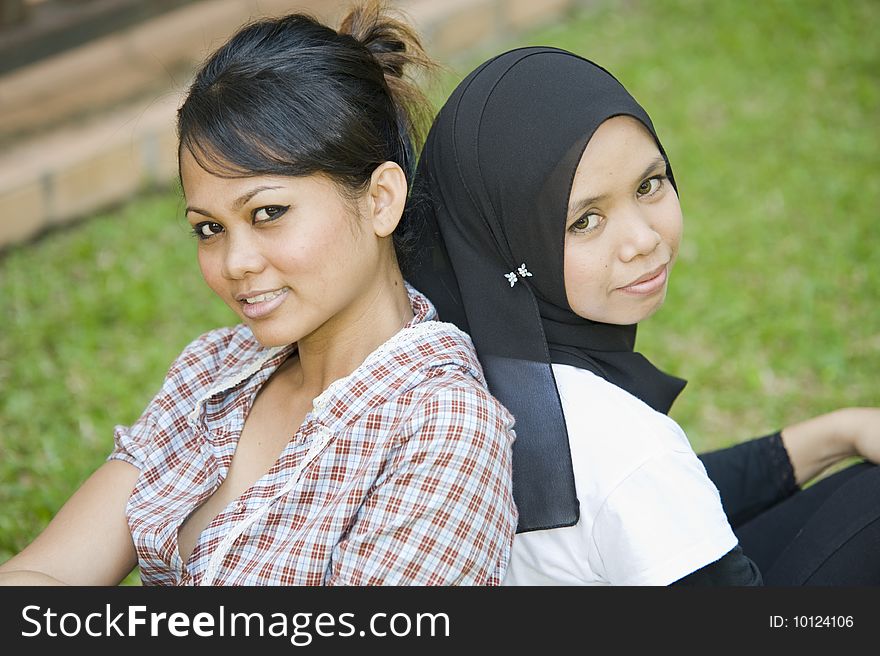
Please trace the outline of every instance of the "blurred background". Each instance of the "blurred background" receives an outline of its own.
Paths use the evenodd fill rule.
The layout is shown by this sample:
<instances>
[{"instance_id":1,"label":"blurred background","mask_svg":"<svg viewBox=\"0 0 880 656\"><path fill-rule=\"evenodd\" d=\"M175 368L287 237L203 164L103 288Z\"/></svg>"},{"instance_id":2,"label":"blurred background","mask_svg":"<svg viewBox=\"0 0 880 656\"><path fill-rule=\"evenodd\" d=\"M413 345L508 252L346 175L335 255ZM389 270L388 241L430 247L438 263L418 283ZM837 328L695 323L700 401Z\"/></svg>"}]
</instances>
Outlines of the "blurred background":
<instances>
[{"instance_id":1,"label":"blurred background","mask_svg":"<svg viewBox=\"0 0 880 656\"><path fill-rule=\"evenodd\" d=\"M445 70L428 90L437 107L461 78L487 57L510 47L540 43L566 48L594 60L614 73L650 113L674 168L685 216L684 240L665 308L640 327L638 348L662 368L690 381L671 412L699 451L726 446L843 405L880 405L880 267L878 263L880 195L880 1L769 0L758 3L724 0L402 0L390 3L407 14ZM338 1L124 0L0 0L0 295L5 309L0 327L0 563L27 544L112 448L113 425L133 423L157 390L171 361L194 336L236 319L201 280L176 178L175 112L196 65L249 18L303 10L334 24L351 3Z\"/></svg>"}]
</instances>

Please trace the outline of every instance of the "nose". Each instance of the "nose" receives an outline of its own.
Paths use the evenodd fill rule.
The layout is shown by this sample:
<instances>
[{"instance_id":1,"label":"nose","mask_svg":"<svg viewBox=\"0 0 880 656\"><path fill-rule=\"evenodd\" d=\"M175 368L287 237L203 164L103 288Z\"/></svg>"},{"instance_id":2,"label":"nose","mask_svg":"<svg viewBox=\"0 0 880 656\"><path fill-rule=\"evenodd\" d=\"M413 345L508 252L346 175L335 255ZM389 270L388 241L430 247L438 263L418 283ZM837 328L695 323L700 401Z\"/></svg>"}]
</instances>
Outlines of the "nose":
<instances>
[{"instance_id":1,"label":"nose","mask_svg":"<svg viewBox=\"0 0 880 656\"><path fill-rule=\"evenodd\" d=\"M223 275L228 279L239 280L249 274L258 273L265 267L265 260L259 246L258 240L247 231L229 231L227 235L225 252L223 262Z\"/></svg>"},{"instance_id":2,"label":"nose","mask_svg":"<svg viewBox=\"0 0 880 656\"><path fill-rule=\"evenodd\" d=\"M639 256L651 254L661 242L662 238L650 217L641 208L637 207L621 218L622 240L619 253L621 261L628 262Z\"/></svg>"}]
</instances>

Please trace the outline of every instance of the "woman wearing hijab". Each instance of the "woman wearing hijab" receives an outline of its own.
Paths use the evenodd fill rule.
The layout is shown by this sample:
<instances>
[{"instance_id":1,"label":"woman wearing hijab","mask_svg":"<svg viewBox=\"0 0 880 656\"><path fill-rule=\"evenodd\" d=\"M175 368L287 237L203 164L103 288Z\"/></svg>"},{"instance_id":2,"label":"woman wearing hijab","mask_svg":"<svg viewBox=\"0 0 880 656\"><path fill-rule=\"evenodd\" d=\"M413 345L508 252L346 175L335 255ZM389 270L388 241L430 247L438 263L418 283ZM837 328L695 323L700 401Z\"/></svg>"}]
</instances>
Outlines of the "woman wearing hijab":
<instances>
[{"instance_id":1,"label":"woman wearing hijab","mask_svg":"<svg viewBox=\"0 0 880 656\"><path fill-rule=\"evenodd\" d=\"M548 47L528 47L507 52L484 63L458 86L437 116L423 151L416 182L426 222L421 236L419 268L410 280L436 305L440 316L471 334L491 391L515 416L513 491L520 517L506 584L610 584L614 585L880 583L880 568L870 546L880 535L879 470L870 463L855 465L800 492L800 486L843 458L856 455L880 460L880 410L865 407L839 410L728 449L697 457L680 427L666 415L686 382L661 372L634 349L637 323L661 307L681 236L681 212L673 170L647 113L607 70L572 53Z\"/></svg>"}]
</instances>

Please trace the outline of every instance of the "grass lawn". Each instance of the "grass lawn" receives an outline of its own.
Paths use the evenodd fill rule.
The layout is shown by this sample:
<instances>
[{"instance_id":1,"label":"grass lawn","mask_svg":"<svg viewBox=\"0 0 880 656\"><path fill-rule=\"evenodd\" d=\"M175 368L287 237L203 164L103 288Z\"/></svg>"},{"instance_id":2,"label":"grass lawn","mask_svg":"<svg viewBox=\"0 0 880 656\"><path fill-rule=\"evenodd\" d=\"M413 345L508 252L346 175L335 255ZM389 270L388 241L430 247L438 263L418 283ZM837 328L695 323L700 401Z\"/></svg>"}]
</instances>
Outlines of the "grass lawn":
<instances>
[{"instance_id":1,"label":"grass lawn","mask_svg":"<svg viewBox=\"0 0 880 656\"><path fill-rule=\"evenodd\" d=\"M562 46L593 59L614 73L651 114L674 168L685 215L684 241L665 308L640 328L638 348L663 368L691 381L672 412L699 451L727 445L843 405L879 405L877 374L880 369L880 267L877 263L880 187L880 4L874 1L776 0L761 2L673 0L598 2L563 23L452 64L437 99L477 62L507 46L542 44ZM156 192L0 256L0 293L7 308L0 344L0 562L27 544L112 448L113 425L133 423L158 388L171 361L188 342L205 330L236 320L202 282L177 189Z\"/></svg>"}]
</instances>

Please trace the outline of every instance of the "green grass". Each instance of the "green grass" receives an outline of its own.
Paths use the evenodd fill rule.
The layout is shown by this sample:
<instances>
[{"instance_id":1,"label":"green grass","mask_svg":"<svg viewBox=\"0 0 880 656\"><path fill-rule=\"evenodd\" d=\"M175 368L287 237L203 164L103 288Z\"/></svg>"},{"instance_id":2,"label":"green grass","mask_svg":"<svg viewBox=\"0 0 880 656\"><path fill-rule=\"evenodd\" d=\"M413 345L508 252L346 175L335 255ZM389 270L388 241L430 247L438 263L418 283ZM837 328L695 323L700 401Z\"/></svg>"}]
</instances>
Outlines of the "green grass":
<instances>
[{"instance_id":1,"label":"green grass","mask_svg":"<svg viewBox=\"0 0 880 656\"><path fill-rule=\"evenodd\" d=\"M434 96L441 99L470 67L504 47L537 43L565 47L595 60L616 74L651 114L675 170L685 214L685 236L665 308L640 328L639 348L662 367L691 381L672 412L699 451L726 445L838 406L878 404L877 373L880 369L880 272L876 223L880 206L880 41L880 4L870 1L776 0L764 3L657 0L650 2L597 3L569 21L454 63ZM171 360L195 335L235 319L202 283L177 190L153 193L0 257L0 293L7 307L0 346L0 562L27 544L112 448L113 425L133 423L158 387Z\"/></svg>"}]
</instances>

